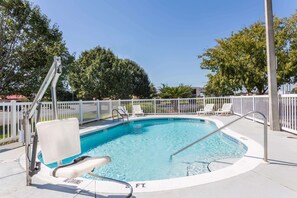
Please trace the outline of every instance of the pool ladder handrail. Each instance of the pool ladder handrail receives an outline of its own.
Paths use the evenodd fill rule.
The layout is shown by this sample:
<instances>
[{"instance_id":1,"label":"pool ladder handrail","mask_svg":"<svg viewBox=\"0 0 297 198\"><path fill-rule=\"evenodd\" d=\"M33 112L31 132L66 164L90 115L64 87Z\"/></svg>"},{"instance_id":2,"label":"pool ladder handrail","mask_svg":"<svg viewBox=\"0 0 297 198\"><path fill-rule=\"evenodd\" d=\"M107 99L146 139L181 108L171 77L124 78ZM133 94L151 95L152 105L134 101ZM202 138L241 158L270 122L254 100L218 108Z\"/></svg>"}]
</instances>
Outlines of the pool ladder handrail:
<instances>
[{"instance_id":1,"label":"pool ladder handrail","mask_svg":"<svg viewBox=\"0 0 297 198\"><path fill-rule=\"evenodd\" d=\"M113 109L112 112L112 119L114 122L114 110L117 114L118 121L119 119L119 114L123 120L124 121L125 121L125 117L126 117L128 122L129 120L129 114L126 114L120 113L118 109ZM124 116L125 115L127 116Z\"/></svg>"},{"instance_id":2,"label":"pool ladder handrail","mask_svg":"<svg viewBox=\"0 0 297 198\"><path fill-rule=\"evenodd\" d=\"M258 111L251 111L247 113L221 127L206 135L199 139L184 147L179 150L171 155L170 158L171 158L175 155L183 151L197 143L203 140L217 132L234 123L241 119L246 117L251 114L259 114L263 117L264 121L264 161L267 162L268 160L268 155L267 130L267 120L266 116L262 113Z\"/></svg>"},{"instance_id":3,"label":"pool ladder handrail","mask_svg":"<svg viewBox=\"0 0 297 198\"><path fill-rule=\"evenodd\" d=\"M132 185L127 182L115 179L114 179L107 177L101 176L93 173L93 171L87 174L96 178L105 180L117 183L124 185L125 185L125 187L130 189L129 194L125 196L125 198L129 198L132 197L133 192L133 188Z\"/></svg>"}]
</instances>

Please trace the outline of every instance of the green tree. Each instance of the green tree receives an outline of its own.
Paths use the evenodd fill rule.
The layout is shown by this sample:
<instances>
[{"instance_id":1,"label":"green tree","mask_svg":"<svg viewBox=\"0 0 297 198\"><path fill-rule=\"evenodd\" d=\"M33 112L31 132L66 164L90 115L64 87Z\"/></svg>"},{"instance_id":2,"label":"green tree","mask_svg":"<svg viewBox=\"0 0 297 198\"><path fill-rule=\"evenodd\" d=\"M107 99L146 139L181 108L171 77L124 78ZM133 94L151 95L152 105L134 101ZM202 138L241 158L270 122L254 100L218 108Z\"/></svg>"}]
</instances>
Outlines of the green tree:
<instances>
[{"instance_id":1,"label":"green tree","mask_svg":"<svg viewBox=\"0 0 297 198\"><path fill-rule=\"evenodd\" d=\"M79 58L71 65L69 73L69 79L71 87L76 93L79 98L86 99L92 99L93 97L102 98L110 96L111 92L110 87L112 83L111 73L112 65L115 63L116 59L115 55L109 50L107 50L98 46L91 50L82 52Z\"/></svg>"},{"instance_id":2,"label":"green tree","mask_svg":"<svg viewBox=\"0 0 297 198\"><path fill-rule=\"evenodd\" d=\"M157 90L153 83L150 83L149 87L150 85L150 98L154 98L157 97Z\"/></svg>"},{"instance_id":3,"label":"green tree","mask_svg":"<svg viewBox=\"0 0 297 198\"><path fill-rule=\"evenodd\" d=\"M200 65L202 69L207 69L214 72L208 76L209 80L205 88L208 94L219 95L228 95L239 90L245 89L250 93L254 91L260 94L264 94L267 90L267 72L266 51L265 28L264 23L260 22L256 22L256 23L243 29L236 33L232 33L230 37L228 38L216 40L217 44L215 47L207 49L203 54L198 56L202 61ZM292 55L294 51L293 39L296 42L293 32L296 32L296 18L295 20L284 18L285 19L275 18L274 22L275 38L275 44L278 68L277 69L277 78L279 86L285 83L292 83L292 76L296 75L297 69L297 64L293 61L294 57Z\"/></svg>"},{"instance_id":4,"label":"green tree","mask_svg":"<svg viewBox=\"0 0 297 198\"><path fill-rule=\"evenodd\" d=\"M123 60L125 61L128 66L127 68L130 72L132 76L132 85L131 83L132 90L132 94L140 98L149 98L151 93L150 81L148 76L144 70L143 68L142 68L136 63L135 62L128 59Z\"/></svg>"},{"instance_id":5,"label":"green tree","mask_svg":"<svg viewBox=\"0 0 297 198\"><path fill-rule=\"evenodd\" d=\"M297 61L297 12L294 14L285 21L285 25L287 30L287 34L289 38L288 40L289 40L287 44L287 48L289 59L286 69L295 68L290 71L293 73L295 72L295 75L293 75L291 81L297 82L297 73L296 69ZM289 81L288 83L290 83Z\"/></svg>"},{"instance_id":6,"label":"green tree","mask_svg":"<svg viewBox=\"0 0 297 198\"><path fill-rule=\"evenodd\" d=\"M161 85L163 86L159 89L160 93L160 97L163 98L187 98L192 96L192 90L191 86L180 84L179 86L175 87L169 87L168 85L164 84Z\"/></svg>"},{"instance_id":7,"label":"green tree","mask_svg":"<svg viewBox=\"0 0 297 198\"><path fill-rule=\"evenodd\" d=\"M62 34L56 25L51 26L50 21L46 16L41 13L39 7L34 6L25 0L2 0L0 3L0 84L0 93L7 94L21 94L29 97L36 93L43 80L44 77L53 61L53 57L57 55L62 57L62 61L65 69L64 73L57 88L61 93L67 88L67 65L73 60L73 56L70 55L63 41Z\"/></svg>"},{"instance_id":8,"label":"green tree","mask_svg":"<svg viewBox=\"0 0 297 198\"><path fill-rule=\"evenodd\" d=\"M80 98L87 99L91 99L94 97L101 99L107 97L115 99L119 98L124 99L132 97L132 95L140 97L149 97L150 93L150 82L148 76L142 68L133 61L126 59L119 59L113 54L111 50L98 46L90 50L83 52L78 59L72 64L69 76L71 86L78 96Z\"/></svg>"},{"instance_id":9,"label":"green tree","mask_svg":"<svg viewBox=\"0 0 297 198\"><path fill-rule=\"evenodd\" d=\"M231 95L233 94L233 90L236 90L237 84L231 84L232 82L233 81L219 74L215 74L217 75L208 74L209 81L208 82L205 86L204 88L205 92L206 95L211 96L216 96Z\"/></svg>"}]
</instances>

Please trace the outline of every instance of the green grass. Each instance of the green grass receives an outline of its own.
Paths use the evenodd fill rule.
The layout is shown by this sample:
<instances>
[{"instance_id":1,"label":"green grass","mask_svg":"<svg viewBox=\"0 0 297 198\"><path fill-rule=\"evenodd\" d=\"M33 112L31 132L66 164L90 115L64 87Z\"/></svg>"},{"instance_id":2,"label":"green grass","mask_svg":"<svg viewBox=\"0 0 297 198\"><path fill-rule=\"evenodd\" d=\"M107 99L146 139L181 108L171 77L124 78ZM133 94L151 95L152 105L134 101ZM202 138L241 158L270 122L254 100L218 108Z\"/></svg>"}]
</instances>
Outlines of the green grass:
<instances>
[{"instance_id":1,"label":"green grass","mask_svg":"<svg viewBox=\"0 0 297 198\"><path fill-rule=\"evenodd\" d=\"M1 133L0 135L0 140L6 138L6 136L3 136Z\"/></svg>"},{"instance_id":2,"label":"green grass","mask_svg":"<svg viewBox=\"0 0 297 198\"><path fill-rule=\"evenodd\" d=\"M154 106L152 102L138 103L135 102L133 105L140 105L142 110L145 112L150 112L154 111ZM129 113L132 113L132 104L127 104L129 105L125 105L127 110L128 110Z\"/></svg>"},{"instance_id":3,"label":"green grass","mask_svg":"<svg viewBox=\"0 0 297 198\"><path fill-rule=\"evenodd\" d=\"M3 127L1 124L0 129L0 141L9 137L7 134L4 134L3 136ZM11 140L9 141L0 143L0 145L3 145L11 143L17 141L15 140ZM5 128L7 127L6 125Z\"/></svg>"},{"instance_id":4,"label":"green grass","mask_svg":"<svg viewBox=\"0 0 297 198\"><path fill-rule=\"evenodd\" d=\"M3 125L1 125L0 128L0 140L7 138L8 136L4 134L3 136ZM7 125L5 125L5 128L7 128Z\"/></svg>"}]
</instances>

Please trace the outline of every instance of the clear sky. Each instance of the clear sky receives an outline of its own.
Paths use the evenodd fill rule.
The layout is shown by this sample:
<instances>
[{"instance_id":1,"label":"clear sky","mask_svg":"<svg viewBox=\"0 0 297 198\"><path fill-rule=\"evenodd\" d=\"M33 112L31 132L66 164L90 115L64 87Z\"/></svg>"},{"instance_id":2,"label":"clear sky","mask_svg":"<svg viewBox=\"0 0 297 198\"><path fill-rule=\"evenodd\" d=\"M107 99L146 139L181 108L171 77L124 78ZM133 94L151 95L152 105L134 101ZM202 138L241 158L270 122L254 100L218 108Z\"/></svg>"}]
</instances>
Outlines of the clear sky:
<instances>
[{"instance_id":1,"label":"clear sky","mask_svg":"<svg viewBox=\"0 0 297 198\"><path fill-rule=\"evenodd\" d=\"M196 57L206 49L215 45L215 39L228 37L233 30L234 32L259 20L264 21L264 0L79 0L31 0L35 5L39 5L43 13L47 15L53 23L58 24L59 28L62 32L68 48L71 53L75 52L77 56L83 51L93 48L98 45L111 49L119 58L128 58L135 61L144 68L152 82L158 87L163 83L173 86L183 83L187 85L198 86L203 86L207 81L206 75L208 71L200 69L200 60ZM273 0L274 14L280 17L288 17L297 10L297 0Z\"/></svg>"}]
</instances>

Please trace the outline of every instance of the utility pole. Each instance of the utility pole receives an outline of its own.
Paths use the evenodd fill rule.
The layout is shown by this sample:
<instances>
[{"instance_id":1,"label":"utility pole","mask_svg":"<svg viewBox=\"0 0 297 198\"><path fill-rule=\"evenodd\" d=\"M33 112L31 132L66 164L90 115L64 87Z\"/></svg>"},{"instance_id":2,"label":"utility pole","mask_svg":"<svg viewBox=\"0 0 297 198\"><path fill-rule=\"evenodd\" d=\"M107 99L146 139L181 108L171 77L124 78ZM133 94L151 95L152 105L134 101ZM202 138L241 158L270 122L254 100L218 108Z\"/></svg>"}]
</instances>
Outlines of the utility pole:
<instances>
[{"instance_id":1,"label":"utility pole","mask_svg":"<svg viewBox=\"0 0 297 198\"><path fill-rule=\"evenodd\" d=\"M268 70L267 68L268 76L268 80L269 102L269 115L270 129L274 131L280 131L279 110L278 98L277 87L276 66L275 50L274 41L273 19L272 2L272 0L264 0L265 2L265 11L266 33L266 42L267 64Z\"/></svg>"}]
</instances>

